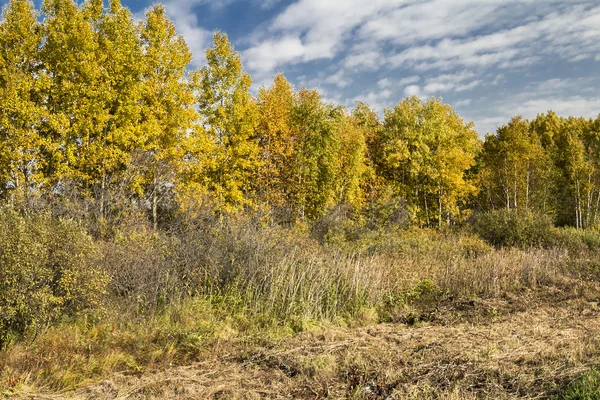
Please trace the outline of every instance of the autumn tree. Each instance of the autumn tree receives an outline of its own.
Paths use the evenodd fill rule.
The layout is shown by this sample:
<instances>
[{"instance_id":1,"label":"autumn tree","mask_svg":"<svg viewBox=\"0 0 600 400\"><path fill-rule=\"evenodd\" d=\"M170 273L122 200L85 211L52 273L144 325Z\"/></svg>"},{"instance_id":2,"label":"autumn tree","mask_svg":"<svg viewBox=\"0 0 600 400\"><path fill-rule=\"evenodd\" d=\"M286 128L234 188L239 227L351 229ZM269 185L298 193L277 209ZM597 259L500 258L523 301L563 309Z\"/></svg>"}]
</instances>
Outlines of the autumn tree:
<instances>
[{"instance_id":1,"label":"autumn tree","mask_svg":"<svg viewBox=\"0 0 600 400\"><path fill-rule=\"evenodd\" d=\"M368 149L366 141L366 130L360 124L354 116L343 113L338 128L339 154L337 158L339 164L337 167L339 171L336 192L337 202L351 205L357 211L361 211L366 199L364 183L372 178L368 162Z\"/></svg>"},{"instance_id":2,"label":"autumn tree","mask_svg":"<svg viewBox=\"0 0 600 400\"><path fill-rule=\"evenodd\" d=\"M98 139L98 134L106 122L107 114L100 99L103 95L104 88L101 82L101 70L98 58L98 45L93 27L89 20L90 15L79 8L73 0L45 0L42 9L45 16L43 24L44 36L43 45L40 53L44 71L49 81L45 91L45 105L47 114L41 132L46 144L43 148L47 163L47 173L52 182L60 187L73 183L89 194L94 180L94 172L97 168L95 156L102 146Z\"/></svg>"},{"instance_id":3,"label":"autumn tree","mask_svg":"<svg viewBox=\"0 0 600 400\"><path fill-rule=\"evenodd\" d=\"M487 209L503 208L510 209L525 209L546 212L551 210L551 194L548 184L553 175L552 165L547 152L543 145L542 140L549 144L553 141L552 136L532 128L530 122L518 116L514 118L506 125L499 127L496 134L487 136L483 148L480 170L480 184L482 188L481 194L482 202Z\"/></svg>"},{"instance_id":4,"label":"autumn tree","mask_svg":"<svg viewBox=\"0 0 600 400\"><path fill-rule=\"evenodd\" d=\"M451 219L459 216L461 211L458 205L477 190L473 183L466 178L466 171L473 166L479 142L472 123L465 123L451 107L436 99L423 102L417 97L410 97L400 102L394 109L385 109L385 120L382 141L382 162L381 173L388 183L394 185L396 189L405 199L417 223L421 225L441 225L443 220L450 223Z\"/></svg>"},{"instance_id":5,"label":"autumn tree","mask_svg":"<svg viewBox=\"0 0 600 400\"><path fill-rule=\"evenodd\" d=\"M285 78L282 74L278 74L270 88L260 88L258 93L259 115L259 121L257 135L261 151L262 166L260 170L258 188L260 198L270 205L279 207L288 202L288 189L293 172L291 169L292 165L292 157L294 153L297 140L292 124L292 116L296 101L296 95L291 84Z\"/></svg>"},{"instance_id":6,"label":"autumn tree","mask_svg":"<svg viewBox=\"0 0 600 400\"><path fill-rule=\"evenodd\" d=\"M585 216L583 220L585 227L597 226L600 222L600 115L594 120L589 121L583 135L583 139L586 149L586 158L590 166L590 170L588 173L588 182L589 188L585 200Z\"/></svg>"},{"instance_id":7,"label":"autumn tree","mask_svg":"<svg viewBox=\"0 0 600 400\"><path fill-rule=\"evenodd\" d=\"M297 217L301 218L315 219L323 215L327 209L336 203L336 190L340 169L338 158L340 153L339 128L343 113L343 109L323 102L319 93L313 90L303 89L299 92L297 105L294 109L292 118L293 128L297 137L297 144L292 163L293 177L290 187L291 202Z\"/></svg>"},{"instance_id":8,"label":"autumn tree","mask_svg":"<svg viewBox=\"0 0 600 400\"><path fill-rule=\"evenodd\" d=\"M249 74L243 71L241 59L223 32L216 32L213 39L213 47L206 51L207 65L193 75L194 84L196 88L198 112L208 135L214 144L210 162L206 163L206 173L208 189L216 199L219 207L226 212L234 211L246 206L252 206L255 202L256 183L261 162L260 150L256 136L256 131L259 120L258 106L249 91L252 81Z\"/></svg>"},{"instance_id":9,"label":"autumn tree","mask_svg":"<svg viewBox=\"0 0 600 400\"><path fill-rule=\"evenodd\" d=\"M143 55L140 61L142 66L142 79L141 140L139 148L142 157L139 186L150 203L153 225L157 228L159 202L177 183L178 171L184 158L185 149L182 145L194 118L193 106L193 93L186 79L186 72L192 56L182 36L177 35L174 25L167 17L163 6L156 5L147 11L146 18L141 34Z\"/></svg>"},{"instance_id":10,"label":"autumn tree","mask_svg":"<svg viewBox=\"0 0 600 400\"><path fill-rule=\"evenodd\" d=\"M140 122L141 117L142 73L142 49L139 30L130 11L121 5L120 0L111 0L109 10L103 10L103 0L95 0L87 3L87 12L95 32L97 45L97 58L102 72L98 82L102 91L95 101L101 103L104 123L97 126L95 150L88 160L95 168L91 173L95 187L94 193L99 204L99 216L105 217L107 204L113 205L112 196L124 197L135 174L130 169L135 151L141 147L143 134ZM118 190L121 193L112 193Z\"/></svg>"},{"instance_id":11,"label":"autumn tree","mask_svg":"<svg viewBox=\"0 0 600 400\"><path fill-rule=\"evenodd\" d=\"M362 130L366 146L365 151L365 165L364 178L362 182L362 190L365 200L368 201L370 207L373 208L385 185L381 172L383 156L382 149L382 141L383 125L377 113L364 102L358 102L352 112L352 116L355 124Z\"/></svg>"},{"instance_id":12,"label":"autumn tree","mask_svg":"<svg viewBox=\"0 0 600 400\"><path fill-rule=\"evenodd\" d=\"M11 191L27 196L32 192L39 192L45 183L44 170L44 160L41 156L41 150L44 146L44 140L40 133L40 123L44 115L42 100L46 80L42 79L39 58L39 51L42 41L42 31L33 3L28 0L12 0L4 10L3 15L4 20L0 26L0 186L0 190L5 196Z\"/></svg>"},{"instance_id":13,"label":"autumn tree","mask_svg":"<svg viewBox=\"0 0 600 400\"><path fill-rule=\"evenodd\" d=\"M584 139L584 134L590 122L583 118L575 118L571 117L562 120L561 126L554 140L554 146L552 150L553 161L559 173L559 178L553 183L556 190L557 212L557 223L566 224L581 228L587 227L591 215L592 195L595 189L593 155L589 154Z\"/></svg>"}]
</instances>

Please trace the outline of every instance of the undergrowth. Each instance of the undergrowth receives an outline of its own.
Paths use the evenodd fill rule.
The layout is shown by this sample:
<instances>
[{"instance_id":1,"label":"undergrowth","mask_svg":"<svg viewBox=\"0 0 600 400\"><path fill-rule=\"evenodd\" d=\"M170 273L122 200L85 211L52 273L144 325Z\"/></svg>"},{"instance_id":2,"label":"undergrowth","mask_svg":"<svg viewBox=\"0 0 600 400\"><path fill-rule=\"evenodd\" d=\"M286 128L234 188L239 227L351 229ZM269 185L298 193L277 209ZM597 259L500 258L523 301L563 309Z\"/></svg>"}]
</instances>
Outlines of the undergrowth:
<instances>
[{"instance_id":1,"label":"undergrowth","mask_svg":"<svg viewBox=\"0 0 600 400\"><path fill-rule=\"evenodd\" d=\"M4 291L2 306L6 309L32 310L25 313L4 314L0 358L0 390L7 393L39 387L54 391L72 389L117 372L135 374L201 360L206 353L252 343L269 345L297 333L329 325L354 327L382 322L418 323L436 310L438 304L459 299L486 299L526 290L535 291L570 284L580 279L581 259L591 272L596 259L586 246L576 253L560 246L494 248L479 236L464 230L433 231L414 228L367 230L355 235L317 235L302 227L286 228L272 225L252 216L218 218L208 214L193 224L181 225L169 231L156 231L144 226L123 226L111 235L92 238L77 222L41 215L25 215L5 209L0 215L6 222L0 240L10 244L2 247L4 285L11 285L11 270L27 275L29 280L16 279L28 291L40 287L53 302L44 307L37 296L23 296L23 290ZM23 319L17 325L5 315ZM336 232L354 228L338 227ZM41 269L49 274L36 274Z\"/></svg>"}]
</instances>

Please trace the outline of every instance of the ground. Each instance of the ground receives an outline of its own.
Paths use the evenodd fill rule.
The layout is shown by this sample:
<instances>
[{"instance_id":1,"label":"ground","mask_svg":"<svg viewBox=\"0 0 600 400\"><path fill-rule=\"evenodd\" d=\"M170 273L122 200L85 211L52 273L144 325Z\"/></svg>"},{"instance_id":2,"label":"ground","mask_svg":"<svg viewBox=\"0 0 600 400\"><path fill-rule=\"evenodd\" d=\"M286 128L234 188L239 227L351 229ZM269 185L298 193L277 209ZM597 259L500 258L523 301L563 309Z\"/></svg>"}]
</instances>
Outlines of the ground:
<instances>
[{"instance_id":1,"label":"ground","mask_svg":"<svg viewBox=\"0 0 600 400\"><path fill-rule=\"evenodd\" d=\"M202 361L189 366L167 367L137 375L115 374L101 381L61 394L20 393L18 398L35 399L200 399L209 398L238 399L350 398L363 399L522 399L562 398L569 385L600 364L600 298L593 293L553 293L551 287L488 300L452 300L421 310L421 314L399 315L394 322L353 327L328 326L316 328L282 340L250 340L232 343L223 341L207 352Z\"/></svg>"}]
</instances>

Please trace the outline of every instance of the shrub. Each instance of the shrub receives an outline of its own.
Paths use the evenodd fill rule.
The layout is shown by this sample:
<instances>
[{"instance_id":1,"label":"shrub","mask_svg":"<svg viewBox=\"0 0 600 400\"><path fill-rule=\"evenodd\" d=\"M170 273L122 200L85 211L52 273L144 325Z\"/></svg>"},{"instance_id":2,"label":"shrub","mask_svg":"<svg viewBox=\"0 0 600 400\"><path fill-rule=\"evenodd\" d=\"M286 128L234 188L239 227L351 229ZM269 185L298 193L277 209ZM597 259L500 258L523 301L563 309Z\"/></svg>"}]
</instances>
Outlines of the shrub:
<instances>
[{"instance_id":1,"label":"shrub","mask_svg":"<svg viewBox=\"0 0 600 400\"><path fill-rule=\"evenodd\" d=\"M554 228L551 219L545 215L535 213L529 210L498 210L487 213L480 214L474 217L472 221L472 226L474 230L480 237L496 247L518 247L522 248L537 247L548 247L554 240Z\"/></svg>"},{"instance_id":2,"label":"shrub","mask_svg":"<svg viewBox=\"0 0 600 400\"><path fill-rule=\"evenodd\" d=\"M597 252L600 248L600 233L592 230L584 230L572 228L561 228L555 230L553 238L553 245L566 250L573 256L583 255L589 252Z\"/></svg>"},{"instance_id":3,"label":"shrub","mask_svg":"<svg viewBox=\"0 0 600 400\"><path fill-rule=\"evenodd\" d=\"M107 277L98 268L99 252L92 240L80 226L70 221L53 219L47 214L30 215L18 213L9 209L1 209L0 215L0 294L0 345L6 345L14 335L21 335L31 329L35 330L39 327L65 315L73 315L81 311L98 305L105 291Z\"/></svg>"}]
</instances>

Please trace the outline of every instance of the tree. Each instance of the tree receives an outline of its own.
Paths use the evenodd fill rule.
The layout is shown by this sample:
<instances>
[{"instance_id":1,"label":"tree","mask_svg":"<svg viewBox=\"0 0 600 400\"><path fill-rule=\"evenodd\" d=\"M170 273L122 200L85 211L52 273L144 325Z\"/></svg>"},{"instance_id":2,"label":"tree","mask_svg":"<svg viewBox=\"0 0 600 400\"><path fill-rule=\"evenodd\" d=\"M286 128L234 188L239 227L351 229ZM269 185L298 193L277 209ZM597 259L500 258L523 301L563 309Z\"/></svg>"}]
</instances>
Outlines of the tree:
<instances>
[{"instance_id":1,"label":"tree","mask_svg":"<svg viewBox=\"0 0 600 400\"><path fill-rule=\"evenodd\" d=\"M207 168L206 172L208 188L216 199L220 209L227 212L235 211L245 206L252 206L255 202L254 196L259 169L261 165L260 149L256 137L256 132L258 121L258 106L250 94L249 89L252 83L250 76L242 68L241 57L235 52L225 33L216 32L213 39L213 47L206 51L207 65L194 74L193 78L197 93L198 110L207 133L215 145L211 163L206 162Z\"/></svg>"},{"instance_id":2,"label":"tree","mask_svg":"<svg viewBox=\"0 0 600 400\"><path fill-rule=\"evenodd\" d=\"M187 65L191 62L191 54L183 38L176 34L175 26L167 17L163 6L155 5L146 13L146 20L141 33L143 49L143 56L141 60L142 70L141 146L140 146L144 170L140 176L139 189L143 190L150 203L153 225L157 228L159 201L177 185L176 180L184 158L185 149L182 145L194 118L193 105L193 93L185 78Z\"/></svg>"},{"instance_id":3,"label":"tree","mask_svg":"<svg viewBox=\"0 0 600 400\"><path fill-rule=\"evenodd\" d=\"M102 106L104 124L98 125L95 135L95 146L88 159L93 168L89 173L95 186L94 193L99 205L99 217L105 217L107 205L112 205L111 195L118 195L121 199L127 196L124 192L129 184L133 174L125 174L131 164L135 150L142 145L141 115L142 75L142 50L139 30L130 11L122 6L119 0L111 0L109 10L103 14L102 1L96 0L87 4L87 11L96 34L98 59L102 73L98 83L102 90L101 95L96 97L95 101L99 102ZM113 193L112 186L119 184L120 193Z\"/></svg>"},{"instance_id":4,"label":"tree","mask_svg":"<svg viewBox=\"0 0 600 400\"><path fill-rule=\"evenodd\" d=\"M292 124L292 115L297 99L292 86L282 74L278 74L275 78L272 86L268 89L260 88L258 94L259 113L260 117L257 134L262 156L262 165L260 171L258 188L261 199L273 206L282 206L288 201L287 192L292 174L292 157L294 153L297 140Z\"/></svg>"},{"instance_id":5,"label":"tree","mask_svg":"<svg viewBox=\"0 0 600 400\"><path fill-rule=\"evenodd\" d=\"M593 181L594 171L592 160L588 154L584 140L584 133L588 127L589 121L582 118L575 118L571 117L562 120L560 129L554 139L553 158L560 175L555 184L557 191L556 198L558 211L557 220L558 224L569 224L579 228L584 228L588 226L588 222L591 216L591 199L594 189Z\"/></svg>"},{"instance_id":6,"label":"tree","mask_svg":"<svg viewBox=\"0 0 600 400\"><path fill-rule=\"evenodd\" d=\"M89 192L94 179L93 172L96 168L95 155L102 144L97 142L98 134L106 122L107 115L103 106L104 86L101 81L101 70L98 58L98 45L92 25L88 19L90 15L82 10L71 0L45 0L42 9L46 17L43 23L44 39L40 55L44 73L48 78L44 101L47 114L40 132L46 141L43 150L46 159L47 173L55 187L63 187L73 182Z\"/></svg>"},{"instance_id":7,"label":"tree","mask_svg":"<svg viewBox=\"0 0 600 400\"><path fill-rule=\"evenodd\" d=\"M547 144L553 141L552 135L545 134L538 129L534 129L529 121L517 116L506 125L500 127L495 135L488 135L483 146L481 173L481 179L483 203L486 209L494 209L499 208L536 210L542 212L550 212L550 192L548 188L549 181L552 177L552 166L547 152L542 144L542 137Z\"/></svg>"},{"instance_id":8,"label":"tree","mask_svg":"<svg viewBox=\"0 0 600 400\"><path fill-rule=\"evenodd\" d=\"M459 203L476 192L475 186L466 177L466 173L474 164L479 142L472 123L465 123L451 107L434 98L423 103L418 97L413 96L402 101L393 109L385 109L385 120L382 138L382 162L380 170L384 178L406 200L416 222L420 225L432 225L435 220L439 226L444 219L449 223L460 214Z\"/></svg>"},{"instance_id":9,"label":"tree","mask_svg":"<svg viewBox=\"0 0 600 400\"><path fill-rule=\"evenodd\" d=\"M600 116L594 120L588 122L588 125L584 132L583 138L586 149L586 157L591 168L588 175L588 182L589 188L586 200L585 225L589 227L596 226L600 223Z\"/></svg>"},{"instance_id":10,"label":"tree","mask_svg":"<svg viewBox=\"0 0 600 400\"><path fill-rule=\"evenodd\" d=\"M5 196L11 191L26 196L33 192L39 192L46 182L44 175L44 160L40 154L44 144L44 140L39 131L44 109L41 101L45 81L39 77L41 70L39 60L39 51L42 41L42 30L33 4L28 0L12 0L3 12L4 21L0 24L0 102L2 106L0 110L0 189Z\"/></svg>"},{"instance_id":11,"label":"tree","mask_svg":"<svg viewBox=\"0 0 600 400\"><path fill-rule=\"evenodd\" d=\"M358 102L352 114L355 123L363 132L366 147L364 173L364 178L362 182L362 187L363 195L368 202L371 209L375 208L375 203L379 197L385 185L382 173L382 162L383 158L382 141L383 126L376 112L363 102Z\"/></svg>"},{"instance_id":12,"label":"tree","mask_svg":"<svg viewBox=\"0 0 600 400\"><path fill-rule=\"evenodd\" d=\"M293 160L293 178L290 188L291 202L297 217L302 218L315 219L323 215L336 201L336 188L339 176L339 163L340 145L338 132L343 112L339 107L323 103L317 91L303 89L299 91L298 103L294 110L292 119L297 138L297 145Z\"/></svg>"},{"instance_id":13,"label":"tree","mask_svg":"<svg viewBox=\"0 0 600 400\"><path fill-rule=\"evenodd\" d=\"M367 156L367 147L365 133L365 129L360 126L356 118L352 116L343 114L338 129L339 153L337 158L339 163L338 169L339 173L337 179L337 202L352 205L356 211L360 211L365 202L365 194L363 191L365 181L371 177Z\"/></svg>"}]
</instances>

